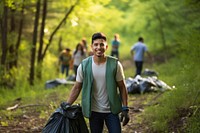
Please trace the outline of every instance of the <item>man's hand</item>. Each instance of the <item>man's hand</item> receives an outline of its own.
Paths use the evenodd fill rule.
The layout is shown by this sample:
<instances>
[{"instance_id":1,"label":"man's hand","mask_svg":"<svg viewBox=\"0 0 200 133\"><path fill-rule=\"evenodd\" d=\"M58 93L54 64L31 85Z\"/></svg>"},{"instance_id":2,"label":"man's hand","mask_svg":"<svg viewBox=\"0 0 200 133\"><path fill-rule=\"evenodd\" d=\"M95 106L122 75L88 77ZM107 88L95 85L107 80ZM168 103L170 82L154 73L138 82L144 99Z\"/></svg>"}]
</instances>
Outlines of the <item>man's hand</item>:
<instances>
[{"instance_id":1,"label":"man's hand","mask_svg":"<svg viewBox=\"0 0 200 133\"><path fill-rule=\"evenodd\" d=\"M62 102L60 105L63 110L65 110L72 105L66 102Z\"/></svg>"},{"instance_id":2,"label":"man's hand","mask_svg":"<svg viewBox=\"0 0 200 133\"><path fill-rule=\"evenodd\" d=\"M121 120L120 121L124 123L122 125L124 126L129 122L130 118L128 113L129 111L128 107L122 107Z\"/></svg>"}]
</instances>

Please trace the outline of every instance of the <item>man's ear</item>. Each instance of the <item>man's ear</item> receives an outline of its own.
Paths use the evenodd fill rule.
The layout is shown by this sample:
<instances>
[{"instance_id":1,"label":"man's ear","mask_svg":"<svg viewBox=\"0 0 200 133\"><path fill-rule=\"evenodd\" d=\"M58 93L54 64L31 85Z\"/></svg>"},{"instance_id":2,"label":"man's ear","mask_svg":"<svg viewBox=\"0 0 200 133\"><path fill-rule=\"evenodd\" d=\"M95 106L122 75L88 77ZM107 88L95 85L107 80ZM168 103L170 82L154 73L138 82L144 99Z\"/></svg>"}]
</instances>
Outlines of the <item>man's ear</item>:
<instances>
[{"instance_id":1,"label":"man's ear","mask_svg":"<svg viewBox=\"0 0 200 133\"><path fill-rule=\"evenodd\" d=\"M108 45L106 45L106 49L108 49Z\"/></svg>"}]
</instances>

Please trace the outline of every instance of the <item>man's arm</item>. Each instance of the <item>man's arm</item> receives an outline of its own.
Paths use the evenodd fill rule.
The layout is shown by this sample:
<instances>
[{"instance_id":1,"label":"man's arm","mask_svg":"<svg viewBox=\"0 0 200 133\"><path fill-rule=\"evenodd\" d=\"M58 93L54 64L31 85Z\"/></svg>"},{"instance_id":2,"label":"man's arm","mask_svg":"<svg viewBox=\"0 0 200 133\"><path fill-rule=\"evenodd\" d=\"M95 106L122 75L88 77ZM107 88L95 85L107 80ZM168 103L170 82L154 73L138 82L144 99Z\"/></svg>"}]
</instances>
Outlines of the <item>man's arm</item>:
<instances>
[{"instance_id":1,"label":"man's arm","mask_svg":"<svg viewBox=\"0 0 200 133\"><path fill-rule=\"evenodd\" d=\"M151 64L154 60L154 59L150 52L148 51L146 51L146 52L148 56L151 60Z\"/></svg>"},{"instance_id":2,"label":"man's arm","mask_svg":"<svg viewBox=\"0 0 200 133\"><path fill-rule=\"evenodd\" d=\"M124 80L119 81L117 82L120 92L122 100L122 105L123 103L121 117L120 116L120 121L121 121L123 126L124 126L129 122L130 118L128 112L129 112L128 103L128 95Z\"/></svg>"},{"instance_id":3,"label":"man's arm","mask_svg":"<svg viewBox=\"0 0 200 133\"><path fill-rule=\"evenodd\" d=\"M123 107L124 106L128 106L128 94L125 84L124 80L120 80L122 81L117 81L117 85L118 85L122 100Z\"/></svg>"},{"instance_id":4,"label":"man's arm","mask_svg":"<svg viewBox=\"0 0 200 133\"><path fill-rule=\"evenodd\" d=\"M133 50L130 50L131 55L133 56L134 53Z\"/></svg>"},{"instance_id":5,"label":"man's arm","mask_svg":"<svg viewBox=\"0 0 200 133\"><path fill-rule=\"evenodd\" d=\"M81 91L82 87L82 83L78 82L76 82L73 87L69 96L69 99L68 97L67 103L71 104L75 103L74 102L78 97Z\"/></svg>"},{"instance_id":6,"label":"man's arm","mask_svg":"<svg viewBox=\"0 0 200 133\"><path fill-rule=\"evenodd\" d=\"M130 50L130 53L133 58L134 55L134 46L132 46Z\"/></svg>"}]
</instances>

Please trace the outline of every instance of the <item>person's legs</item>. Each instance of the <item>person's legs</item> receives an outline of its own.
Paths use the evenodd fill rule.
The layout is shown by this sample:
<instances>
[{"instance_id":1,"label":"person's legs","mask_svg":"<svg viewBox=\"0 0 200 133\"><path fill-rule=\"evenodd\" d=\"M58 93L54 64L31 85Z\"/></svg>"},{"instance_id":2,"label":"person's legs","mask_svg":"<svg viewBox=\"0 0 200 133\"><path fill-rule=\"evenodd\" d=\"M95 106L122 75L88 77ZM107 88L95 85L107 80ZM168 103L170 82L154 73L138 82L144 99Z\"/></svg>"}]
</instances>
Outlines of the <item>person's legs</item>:
<instances>
[{"instance_id":1,"label":"person's legs","mask_svg":"<svg viewBox=\"0 0 200 133\"><path fill-rule=\"evenodd\" d=\"M136 71L136 72L135 76L140 75L141 75L143 63L142 61L135 61Z\"/></svg>"},{"instance_id":2,"label":"person's legs","mask_svg":"<svg viewBox=\"0 0 200 133\"><path fill-rule=\"evenodd\" d=\"M61 73L64 74L65 66L66 65L61 64Z\"/></svg>"},{"instance_id":3,"label":"person's legs","mask_svg":"<svg viewBox=\"0 0 200 133\"><path fill-rule=\"evenodd\" d=\"M67 65L65 66L66 72L66 77L68 77L69 71L69 65Z\"/></svg>"},{"instance_id":4,"label":"person's legs","mask_svg":"<svg viewBox=\"0 0 200 133\"><path fill-rule=\"evenodd\" d=\"M119 58L119 51L116 51L116 57Z\"/></svg>"},{"instance_id":5,"label":"person's legs","mask_svg":"<svg viewBox=\"0 0 200 133\"><path fill-rule=\"evenodd\" d=\"M76 78L78 66L76 65L74 65L74 72Z\"/></svg>"},{"instance_id":6,"label":"person's legs","mask_svg":"<svg viewBox=\"0 0 200 133\"><path fill-rule=\"evenodd\" d=\"M114 57L119 58L119 52L117 51L112 51L111 54L111 56L116 56Z\"/></svg>"},{"instance_id":7,"label":"person's legs","mask_svg":"<svg viewBox=\"0 0 200 133\"><path fill-rule=\"evenodd\" d=\"M105 121L106 125L108 129L109 133L121 133L121 127L119 117L120 116L110 113L106 116Z\"/></svg>"},{"instance_id":8,"label":"person's legs","mask_svg":"<svg viewBox=\"0 0 200 133\"><path fill-rule=\"evenodd\" d=\"M141 75L142 71L143 62L141 61L139 62L138 63L138 74Z\"/></svg>"},{"instance_id":9,"label":"person's legs","mask_svg":"<svg viewBox=\"0 0 200 133\"><path fill-rule=\"evenodd\" d=\"M102 133L104 124L104 114L102 113L92 112L91 117L89 119L90 129L91 133Z\"/></svg>"},{"instance_id":10,"label":"person's legs","mask_svg":"<svg viewBox=\"0 0 200 133\"><path fill-rule=\"evenodd\" d=\"M114 51L111 51L111 56L114 56Z\"/></svg>"}]
</instances>

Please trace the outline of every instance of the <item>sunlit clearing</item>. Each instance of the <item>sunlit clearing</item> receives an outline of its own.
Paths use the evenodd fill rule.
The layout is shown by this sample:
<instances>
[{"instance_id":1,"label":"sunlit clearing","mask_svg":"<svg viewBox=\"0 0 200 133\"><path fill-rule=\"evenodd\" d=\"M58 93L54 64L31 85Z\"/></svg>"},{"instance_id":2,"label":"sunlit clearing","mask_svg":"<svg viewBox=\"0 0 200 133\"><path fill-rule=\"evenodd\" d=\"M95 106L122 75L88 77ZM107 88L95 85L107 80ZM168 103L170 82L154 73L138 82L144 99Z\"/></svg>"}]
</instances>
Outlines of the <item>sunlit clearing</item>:
<instances>
[{"instance_id":1,"label":"sunlit clearing","mask_svg":"<svg viewBox=\"0 0 200 133\"><path fill-rule=\"evenodd\" d=\"M71 22L73 27L78 25L79 24L75 21L77 20L72 19Z\"/></svg>"},{"instance_id":2,"label":"sunlit clearing","mask_svg":"<svg viewBox=\"0 0 200 133\"><path fill-rule=\"evenodd\" d=\"M44 30L45 33L48 33L49 31L46 27Z\"/></svg>"}]
</instances>

